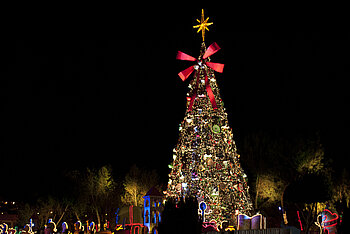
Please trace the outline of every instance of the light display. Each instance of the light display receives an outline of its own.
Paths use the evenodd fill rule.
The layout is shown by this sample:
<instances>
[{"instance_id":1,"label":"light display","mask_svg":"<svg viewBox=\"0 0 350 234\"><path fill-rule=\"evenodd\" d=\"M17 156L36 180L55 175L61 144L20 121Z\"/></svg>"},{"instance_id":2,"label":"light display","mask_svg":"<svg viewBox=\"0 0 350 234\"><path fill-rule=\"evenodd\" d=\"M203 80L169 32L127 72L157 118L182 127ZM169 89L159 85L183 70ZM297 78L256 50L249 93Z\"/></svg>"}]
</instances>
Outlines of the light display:
<instances>
[{"instance_id":1,"label":"light display","mask_svg":"<svg viewBox=\"0 0 350 234\"><path fill-rule=\"evenodd\" d=\"M57 232L57 230L55 222L51 219L49 219L48 223L53 225L53 232Z\"/></svg>"},{"instance_id":2,"label":"light display","mask_svg":"<svg viewBox=\"0 0 350 234\"><path fill-rule=\"evenodd\" d=\"M264 217L260 214L257 214L251 217L248 216L244 214L240 214L239 216L238 214L238 225L237 229L240 230L259 229L266 229L266 221Z\"/></svg>"},{"instance_id":3,"label":"light display","mask_svg":"<svg viewBox=\"0 0 350 234\"><path fill-rule=\"evenodd\" d=\"M214 63L210 62L210 56L217 52L221 48L214 42L207 50L204 41L201 47L200 57L196 59L191 56L179 51L176 59L194 61L196 64L179 73L180 79L185 80L194 72L194 79L190 82L187 103L187 110L184 119L179 127L179 137L177 145L173 150L173 164L168 168L171 168L166 195L168 197L179 198L188 195L195 196L202 207L198 208L199 215L204 215L205 221L210 222L215 222L220 226L224 222L228 222L229 225L237 225L237 215L243 213L251 216L253 209L248 190L247 177L240 164L235 143L233 136L232 130L229 126L227 117L215 78L214 71L222 72L224 64Z\"/></svg>"},{"instance_id":4,"label":"light display","mask_svg":"<svg viewBox=\"0 0 350 234\"><path fill-rule=\"evenodd\" d=\"M198 28L198 29L197 33L201 31L202 31L202 38L204 42L205 34L205 30L208 30L209 32L208 26L212 25L214 23L208 23L209 17L206 18L208 19L204 19L204 11L202 8L201 20L198 20L197 18L197 22L201 24L199 24L192 27L194 28Z\"/></svg>"},{"instance_id":5,"label":"light display","mask_svg":"<svg viewBox=\"0 0 350 234\"><path fill-rule=\"evenodd\" d=\"M65 222L63 222L61 226L62 226L62 230L61 233L65 233L66 231L67 229L68 231L68 224Z\"/></svg>"},{"instance_id":6,"label":"light display","mask_svg":"<svg viewBox=\"0 0 350 234\"><path fill-rule=\"evenodd\" d=\"M300 225L301 231L303 231L302 223L300 218L299 211L297 211L297 213L298 221Z\"/></svg>"},{"instance_id":7,"label":"light display","mask_svg":"<svg viewBox=\"0 0 350 234\"><path fill-rule=\"evenodd\" d=\"M321 234L322 232L322 228L324 232L330 234L337 233L337 229L336 227L338 220L339 217L337 213L332 213L330 210L326 209L319 214L315 223L320 229Z\"/></svg>"}]
</instances>

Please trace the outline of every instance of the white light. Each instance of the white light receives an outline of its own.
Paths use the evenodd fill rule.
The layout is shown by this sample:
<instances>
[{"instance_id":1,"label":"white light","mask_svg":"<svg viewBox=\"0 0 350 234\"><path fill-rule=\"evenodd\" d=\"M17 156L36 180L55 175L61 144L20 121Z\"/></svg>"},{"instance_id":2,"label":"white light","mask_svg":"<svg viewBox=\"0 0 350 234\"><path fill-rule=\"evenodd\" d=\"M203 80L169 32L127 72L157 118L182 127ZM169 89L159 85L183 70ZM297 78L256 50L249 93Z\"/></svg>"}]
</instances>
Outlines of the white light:
<instances>
[{"instance_id":1,"label":"white light","mask_svg":"<svg viewBox=\"0 0 350 234\"><path fill-rule=\"evenodd\" d=\"M192 119L187 119L185 120L189 123L192 122Z\"/></svg>"}]
</instances>

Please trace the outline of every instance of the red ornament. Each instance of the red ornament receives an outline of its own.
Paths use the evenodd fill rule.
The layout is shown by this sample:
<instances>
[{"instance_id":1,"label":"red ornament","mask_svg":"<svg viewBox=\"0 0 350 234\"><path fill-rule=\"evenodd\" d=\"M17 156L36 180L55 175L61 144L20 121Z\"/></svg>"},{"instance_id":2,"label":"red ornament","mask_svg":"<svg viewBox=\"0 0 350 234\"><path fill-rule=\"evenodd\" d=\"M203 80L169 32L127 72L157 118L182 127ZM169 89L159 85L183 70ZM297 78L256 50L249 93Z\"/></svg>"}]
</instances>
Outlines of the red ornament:
<instances>
[{"instance_id":1,"label":"red ornament","mask_svg":"<svg viewBox=\"0 0 350 234\"><path fill-rule=\"evenodd\" d=\"M221 164L217 163L216 164L216 169L218 170L222 169L222 168Z\"/></svg>"}]
</instances>

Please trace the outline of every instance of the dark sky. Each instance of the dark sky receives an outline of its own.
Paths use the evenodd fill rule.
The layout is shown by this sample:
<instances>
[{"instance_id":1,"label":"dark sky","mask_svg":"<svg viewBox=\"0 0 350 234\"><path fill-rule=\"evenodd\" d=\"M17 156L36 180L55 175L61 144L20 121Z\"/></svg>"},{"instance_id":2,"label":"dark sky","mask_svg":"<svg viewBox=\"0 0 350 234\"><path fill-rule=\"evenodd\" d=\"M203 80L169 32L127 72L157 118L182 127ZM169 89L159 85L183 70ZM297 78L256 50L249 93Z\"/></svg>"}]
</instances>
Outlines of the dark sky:
<instances>
[{"instance_id":1,"label":"dark sky","mask_svg":"<svg viewBox=\"0 0 350 234\"><path fill-rule=\"evenodd\" d=\"M149 169L156 169L164 179L168 172L167 166L172 160L172 148L177 144L178 126L185 114L185 98L188 82L182 82L177 73L192 64L187 62L175 60L177 49L197 57L200 49L201 37L192 27L200 16L200 7L180 11L166 9L162 12L127 11L121 23L118 15L110 19L116 22L113 27L106 26L102 29L111 32L111 36L101 36L94 40L85 40L97 35L76 37L71 34L80 24L88 29L89 22L61 26L59 20L47 23L43 21L32 29L28 22L28 29L31 33L6 41L1 49L2 64L0 72L1 122L1 137L0 148L2 180L5 186L38 190L46 190L48 184L59 183L61 171L111 164L116 174L121 175L134 163ZM341 31L334 33L305 31L301 32L290 31L250 32L248 26L244 31L238 26L250 20L248 16L244 18L232 17L228 11L206 8L206 14L214 24L206 34L207 47L214 41L223 49L213 56L211 61L225 63L224 74L217 74L217 79L237 144L241 136L256 130L281 129L289 135L313 131L321 132L322 142L327 148L327 156L339 161L349 156L348 143L349 98L348 85L350 69L350 33ZM2 189L0 196L14 195ZM49 30L48 34L42 32L43 28Z\"/></svg>"}]
</instances>

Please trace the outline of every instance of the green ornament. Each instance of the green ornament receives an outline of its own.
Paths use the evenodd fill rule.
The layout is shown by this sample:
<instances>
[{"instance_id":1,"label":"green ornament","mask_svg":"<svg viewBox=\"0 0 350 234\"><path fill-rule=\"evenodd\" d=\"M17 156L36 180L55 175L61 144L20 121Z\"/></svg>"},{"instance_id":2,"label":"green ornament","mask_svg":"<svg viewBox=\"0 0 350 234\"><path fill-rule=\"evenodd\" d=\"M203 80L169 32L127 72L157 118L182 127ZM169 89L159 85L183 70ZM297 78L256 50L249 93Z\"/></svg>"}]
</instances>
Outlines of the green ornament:
<instances>
[{"instance_id":1,"label":"green ornament","mask_svg":"<svg viewBox=\"0 0 350 234\"><path fill-rule=\"evenodd\" d=\"M221 132L220 126L219 126L215 124L214 126L213 124L212 131L215 133L220 133L220 130Z\"/></svg>"}]
</instances>

